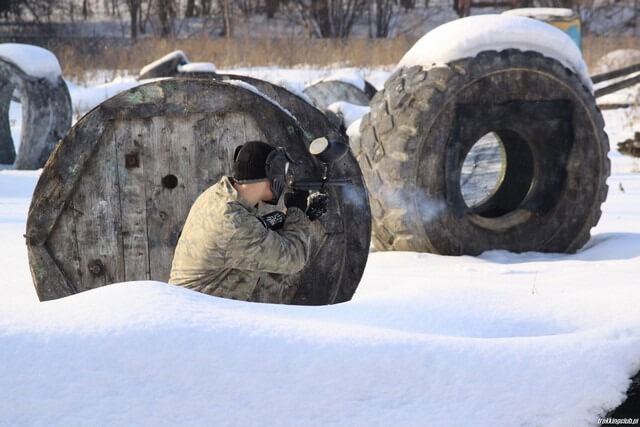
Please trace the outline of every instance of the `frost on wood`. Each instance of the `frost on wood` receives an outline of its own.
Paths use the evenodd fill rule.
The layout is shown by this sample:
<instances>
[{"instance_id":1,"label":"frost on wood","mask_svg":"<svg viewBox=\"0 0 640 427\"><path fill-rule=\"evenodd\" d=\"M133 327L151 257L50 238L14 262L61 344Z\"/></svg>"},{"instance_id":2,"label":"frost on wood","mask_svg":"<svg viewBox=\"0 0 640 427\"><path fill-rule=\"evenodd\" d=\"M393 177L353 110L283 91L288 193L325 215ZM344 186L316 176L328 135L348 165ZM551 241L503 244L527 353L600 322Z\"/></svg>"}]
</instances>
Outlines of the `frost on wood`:
<instances>
[{"instance_id":1,"label":"frost on wood","mask_svg":"<svg viewBox=\"0 0 640 427\"><path fill-rule=\"evenodd\" d=\"M12 95L16 89L19 91L22 105L22 124L21 141L15 163L17 169L37 169L42 167L58 142L70 127L72 114L71 103L68 88L59 73L56 78L51 74L47 74L47 78L43 77L44 73L34 75L26 73L23 69L25 57L17 57L17 64L8 59L0 58L0 163L11 164L14 160L13 142L8 120L8 110ZM34 50L26 46L25 52L35 52L41 55L34 58L36 64L39 57L47 58L40 48ZM51 61L41 61L51 65Z\"/></svg>"},{"instance_id":2,"label":"frost on wood","mask_svg":"<svg viewBox=\"0 0 640 427\"><path fill-rule=\"evenodd\" d=\"M525 17L504 15L479 15L456 20L440 26L423 36L400 60L398 68L419 65L429 67L435 64L444 64L460 59L474 57L479 53L485 51L499 51L510 49L539 52L545 56L555 59L579 76L581 81L589 90L593 91L593 86L585 62L579 49L571 38L564 32L546 23Z\"/></svg>"}]
</instances>

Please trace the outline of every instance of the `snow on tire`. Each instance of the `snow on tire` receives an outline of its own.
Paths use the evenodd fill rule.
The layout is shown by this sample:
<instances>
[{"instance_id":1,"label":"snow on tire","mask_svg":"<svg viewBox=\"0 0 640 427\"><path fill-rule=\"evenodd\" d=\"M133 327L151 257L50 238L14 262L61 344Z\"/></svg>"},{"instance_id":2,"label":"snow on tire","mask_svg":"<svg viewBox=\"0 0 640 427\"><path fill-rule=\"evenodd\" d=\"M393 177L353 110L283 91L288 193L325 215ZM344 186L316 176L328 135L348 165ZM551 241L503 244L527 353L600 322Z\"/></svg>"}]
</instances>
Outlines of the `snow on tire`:
<instances>
[{"instance_id":1,"label":"snow on tire","mask_svg":"<svg viewBox=\"0 0 640 427\"><path fill-rule=\"evenodd\" d=\"M71 126L72 116L71 100L67 86L60 73L58 61L52 53L36 46L17 44L0 44L0 164L15 164L15 169L39 169L44 165L58 142ZM19 93L22 106L22 119L21 142L16 156L8 118L10 104L15 92ZM30 62L25 58L31 58Z\"/></svg>"},{"instance_id":2,"label":"snow on tire","mask_svg":"<svg viewBox=\"0 0 640 427\"><path fill-rule=\"evenodd\" d=\"M578 76L559 62L536 52L508 49L500 52L484 51L475 56L425 68L419 65L400 68L387 81L371 102L371 113L363 117L360 128L361 138L351 143L369 187L373 220L373 241L376 248L386 250L411 250L453 255L477 254L490 249L504 249L512 251L575 252L589 239L591 227L598 222L607 192L606 180L611 170L607 154L609 146L603 120L594 98ZM466 156L477 142L489 137L499 144L502 165L492 190L472 203L463 196L461 178Z\"/></svg>"}]
</instances>

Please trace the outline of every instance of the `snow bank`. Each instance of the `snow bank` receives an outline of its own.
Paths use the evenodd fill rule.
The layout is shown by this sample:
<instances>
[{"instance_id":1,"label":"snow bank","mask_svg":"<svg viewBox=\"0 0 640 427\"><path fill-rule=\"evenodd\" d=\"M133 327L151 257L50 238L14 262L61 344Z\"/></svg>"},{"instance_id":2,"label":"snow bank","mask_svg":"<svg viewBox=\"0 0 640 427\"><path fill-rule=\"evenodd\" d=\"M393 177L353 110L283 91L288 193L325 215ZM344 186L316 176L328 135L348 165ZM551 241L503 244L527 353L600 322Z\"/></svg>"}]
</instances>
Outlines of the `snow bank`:
<instances>
[{"instance_id":1,"label":"snow bank","mask_svg":"<svg viewBox=\"0 0 640 427\"><path fill-rule=\"evenodd\" d=\"M4 59L14 64L28 75L39 78L45 78L54 81L62 75L62 71L57 58L53 53L43 48L27 44L7 43L2 43L0 46L0 58Z\"/></svg>"},{"instance_id":2,"label":"snow bank","mask_svg":"<svg viewBox=\"0 0 640 427\"><path fill-rule=\"evenodd\" d=\"M209 72L214 73L216 72L216 68L214 64L206 62L193 62L182 65L178 65L178 72Z\"/></svg>"},{"instance_id":3,"label":"snow bank","mask_svg":"<svg viewBox=\"0 0 640 427\"><path fill-rule=\"evenodd\" d=\"M564 32L546 23L525 17L504 15L479 15L456 20L440 26L423 36L400 60L398 67L406 67L417 65L428 67L438 63L443 64L459 59L475 56L482 51L499 51L512 48L527 51L535 51L555 59L576 73L588 89L593 91L593 86L585 63L579 49L571 38Z\"/></svg>"},{"instance_id":4,"label":"snow bank","mask_svg":"<svg viewBox=\"0 0 640 427\"><path fill-rule=\"evenodd\" d=\"M157 282L134 282L111 285L55 301L38 303L30 275L23 235L30 199L40 172L0 171L0 258L3 266L0 290L0 413L6 425L227 425L250 426L490 426L595 426L603 413L621 403L631 377L640 369L640 312L636 309L640 293L640 174L614 174L609 180L610 189L601 220L586 247L574 255L490 251L478 257L458 257L400 252L371 254L361 283L352 302L326 307L289 306L247 303L216 298Z\"/></svg>"}]
</instances>

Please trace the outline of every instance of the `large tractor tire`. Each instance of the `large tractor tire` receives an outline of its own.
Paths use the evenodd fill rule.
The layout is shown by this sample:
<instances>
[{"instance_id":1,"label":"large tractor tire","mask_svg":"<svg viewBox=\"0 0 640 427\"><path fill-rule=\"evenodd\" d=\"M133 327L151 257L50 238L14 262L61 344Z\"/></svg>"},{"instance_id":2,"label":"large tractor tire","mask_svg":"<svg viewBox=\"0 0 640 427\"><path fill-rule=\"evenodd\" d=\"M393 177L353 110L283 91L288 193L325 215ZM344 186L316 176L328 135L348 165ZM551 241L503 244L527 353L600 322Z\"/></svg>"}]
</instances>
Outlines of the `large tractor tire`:
<instances>
[{"instance_id":1,"label":"large tractor tire","mask_svg":"<svg viewBox=\"0 0 640 427\"><path fill-rule=\"evenodd\" d=\"M371 112L361 120L360 139L352 142L352 148L358 159L369 188L372 208L374 245L380 250L410 250L452 255L477 254L489 249L503 249L511 251L575 252L590 238L590 229L598 222L607 192L606 180L610 172L608 137L603 130L604 122L593 97L577 75L556 60L534 52L510 49L499 52L487 50L475 56L425 68L418 66L398 69L371 101ZM486 141L488 136L500 145L498 160L502 164L493 189L472 203L463 196L461 183L466 156L477 142Z\"/></svg>"},{"instance_id":2,"label":"large tractor tire","mask_svg":"<svg viewBox=\"0 0 640 427\"><path fill-rule=\"evenodd\" d=\"M0 57L0 164L11 164L15 162L15 168L25 170L39 169L43 166L59 141L71 126L72 118L72 105L68 89L61 75L51 79L30 75L9 59ZM19 93L22 106L22 124L20 145L16 156L8 118L9 112L9 107L16 89Z\"/></svg>"}]
</instances>

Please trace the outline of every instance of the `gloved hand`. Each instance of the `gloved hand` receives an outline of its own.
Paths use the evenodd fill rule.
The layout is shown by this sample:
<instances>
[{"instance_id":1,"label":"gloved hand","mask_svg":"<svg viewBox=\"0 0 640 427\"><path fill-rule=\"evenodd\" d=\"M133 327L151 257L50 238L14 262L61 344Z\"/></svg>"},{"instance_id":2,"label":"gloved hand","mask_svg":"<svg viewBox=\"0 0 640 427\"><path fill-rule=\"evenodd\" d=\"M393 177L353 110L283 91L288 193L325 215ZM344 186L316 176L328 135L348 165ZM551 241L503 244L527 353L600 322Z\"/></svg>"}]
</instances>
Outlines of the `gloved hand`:
<instances>
[{"instance_id":1,"label":"gloved hand","mask_svg":"<svg viewBox=\"0 0 640 427\"><path fill-rule=\"evenodd\" d=\"M300 209L304 212L307 210L308 204L308 200L309 192L305 190L297 190L293 192L286 193L284 199L284 203L287 208L292 207L296 207Z\"/></svg>"},{"instance_id":2,"label":"gloved hand","mask_svg":"<svg viewBox=\"0 0 640 427\"><path fill-rule=\"evenodd\" d=\"M286 219L286 215L279 211L274 211L260 217L258 217L259 219L266 228L273 230L278 230L283 226Z\"/></svg>"},{"instance_id":3,"label":"gloved hand","mask_svg":"<svg viewBox=\"0 0 640 427\"><path fill-rule=\"evenodd\" d=\"M327 193L319 192L315 192L310 194L308 198L308 207L306 213L310 220L313 221L319 218L326 213L328 205L329 198Z\"/></svg>"}]
</instances>

